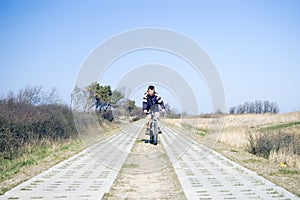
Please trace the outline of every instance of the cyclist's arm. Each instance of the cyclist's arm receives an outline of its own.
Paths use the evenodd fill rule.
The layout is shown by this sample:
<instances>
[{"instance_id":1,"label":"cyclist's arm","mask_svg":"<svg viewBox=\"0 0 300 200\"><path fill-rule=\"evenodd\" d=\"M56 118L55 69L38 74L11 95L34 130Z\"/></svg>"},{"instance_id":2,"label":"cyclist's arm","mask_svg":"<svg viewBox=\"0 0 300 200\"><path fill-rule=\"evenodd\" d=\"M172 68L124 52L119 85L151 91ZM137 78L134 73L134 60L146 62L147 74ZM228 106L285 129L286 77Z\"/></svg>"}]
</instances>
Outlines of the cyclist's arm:
<instances>
[{"instance_id":1,"label":"cyclist's arm","mask_svg":"<svg viewBox=\"0 0 300 200\"><path fill-rule=\"evenodd\" d=\"M147 108L148 108L147 96L146 92L143 97L142 108L145 114L149 114L149 112Z\"/></svg>"},{"instance_id":2,"label":"cyclist's arm","mask_svg":"<svg viewBox=\"0 0 300 200\"><path fill-rule=\"evenodd\" d=\"M163 99L157 94L156 95L156 99L158 104L159 104L164 111L165 107Z\"/></svg>"}]
</instances>

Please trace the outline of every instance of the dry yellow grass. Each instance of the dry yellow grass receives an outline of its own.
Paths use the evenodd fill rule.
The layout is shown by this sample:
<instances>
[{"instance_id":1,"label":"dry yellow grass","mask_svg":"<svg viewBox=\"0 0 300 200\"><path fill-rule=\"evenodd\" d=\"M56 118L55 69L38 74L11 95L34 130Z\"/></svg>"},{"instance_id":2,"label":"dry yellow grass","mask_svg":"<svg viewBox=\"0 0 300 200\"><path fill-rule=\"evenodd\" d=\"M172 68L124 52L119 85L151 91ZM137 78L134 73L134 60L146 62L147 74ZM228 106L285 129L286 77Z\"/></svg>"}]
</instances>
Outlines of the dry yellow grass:
<instances>
[{"instance_id":1,"label":"dry yellow grass","mask_svg":"<svg viewBox=\"0 0 300 200\"><path fill-rule=\"evenodd\" d=\"M260 175L266 178L300 197L300 189L299 185L300 177L300 157L299 153L300 121L300 112L293 112L295 113L279 114L274 115L266 114L224 115L222 116L223 126L218 139L219 143L212 148L232 160L256 172ZM288 136L298 136L293 138L299 138L294 142L297 146L297 152L293 151L290 147L282 148L277 151L271 151L268 159L249 153L246 148L249 143L248 136L250 133L256 138L260 133L269 134L277 136L285 133ZM166 122L182 127L183 133L192 132L190 137L194 137L195 129L213 129L213 120L208 118L192 117L181 119L165 119ZM201 136L193 138L202 143L205 138ZM185 127L193 131L184 131ZM292 122L298 122L297 125L290 123ZM185 126L187 124L193 127ZM206 136L210 134L210 130Z\"/></svg>"},{"instance_id":2,"label":"dry yellow grass","mask_svg":"<svg viewBox=\"0 0 300 200\"><path fill-rule=\"evenodd\" d=\"M249 136L250 134L255 138L261 133L263 129L270 127L287 124L291 122L300 122L300 112L292 112L294 113L278 114L254 114L232 115L226 115L222 116L223 125L221 132L219 136L218 141L227 145L233 148L239 148L245 150L249 147ZM276 163L285 163L289 166L296 167L300 169L300 156L288 149L281 149L277 152L273 151L270 153L269 160ZM203 129L213 129L213 125L212 120L214 120L210 118L192 117L176 119L165 119L165 121L170 122L178 126L181 126L185 124L188 124L196 128ZM280 131L286 134L293 134L300 135L300 125L295 125L291 126L279 128L273 128L276 130L267 130L269 134Z\"/></svg>"}]
</instances>

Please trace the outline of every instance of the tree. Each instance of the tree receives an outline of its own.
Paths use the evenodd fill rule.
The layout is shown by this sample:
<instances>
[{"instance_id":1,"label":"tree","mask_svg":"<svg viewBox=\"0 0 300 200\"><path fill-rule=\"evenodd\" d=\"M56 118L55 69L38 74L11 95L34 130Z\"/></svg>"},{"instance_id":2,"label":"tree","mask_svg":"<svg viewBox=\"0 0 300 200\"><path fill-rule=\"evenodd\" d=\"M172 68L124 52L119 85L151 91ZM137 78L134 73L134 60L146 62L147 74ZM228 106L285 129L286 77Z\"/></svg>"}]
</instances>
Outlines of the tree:
<instances>
[{"instance_id":1,"label":"tree","mask_svg":"<svg viewBox=\"0 0 300 200\"><path fill-rule=\"evenodd\" d=\"M279 111L278 104L274 102L271 102L269 106L270 106L270 113L277 114Z\"/></svg>"},{"instance_id":2,"label":"tree","mask_svg":"<svg viewBox=\"0 0 300 200\"><path fill-rule=\"evenodd\" d=\"M257 114L261 114L263 111L263 105L262 101L258 100L256 100L255 103L255 113Z\"/></svg>"},{"instance_id":3,"label":"tree","mask_svg":"<svg viewBox=\"0 0 300 200\"><path fill-rule=\"evenodd\" d=\"M237 109L233 106L229 108L229 113L231 114L235 114L236 110Z\"/></svg>"},{"instance_id":4,"label":"tree","mask_svg":"<svg viewBox=\"0 0 300 200\"><path fill-rule=\"evenodd\" d=\"M270 102L268 101L264 101L263 106L263 113L270 113Z\"/></svg>"},{"instance_id":5,"label":"tree","mask_svg":"<svg viewBox=\"0 0 300 200\"><path fill-rule=\"evenodd\" d=\"M250 102L245 102L244 105L244 113L250 113Z\"/></svg>"},{"instance_id":6,"label":"tree","mask_svg":"<svg viewBox=\"0 0 300 200\"><path fill-rule=\"evenodd\" d=\"M96 110L100 110L99 111L103 110L107 110L110 105L112 93L111 91L111 87L109 85L105 86L101 86L99 83L95 82L92 83L92 84L86 87L86 89L89 93L88 99L89 98L93 102L95 103L92 103L91 107L96 106Z\"/></svg>"},{"instance_id":7,"label":"tree","mask_svg":"<svg viewBox=\"0 0 300 200\"><path fill-rule=\"evenodd\" d=\"M111 103L112 105L116 105L120 103L120 102L124 97L124 95L122 91L120 90L115 90L112 92L111 99Z\"/></svg>"},{"instance_id":8,"label":"tree","mask_svg":"<svg viewBox=\"0 0 300 200\"><path fill-rule=\"evenodd\" d=\"M236 113L239 114L244 114L245 112L245 106L243 105L239 105L237 108Z\"/></svg>"},{"instance_id":9,"label":"tree","mask_svg":"<svg viewBox=\"0 0 300 200\"><path fill-rule=\"evenodd\" d=\"M60 103L60 99L58 96L56 88L52 88L50 92L45 92L43 91L41 86L37 87L32 87L28 85L24 88L26 89L20 89L18 94L16 97L16 101L20 103L31 105L39 105L52 104L56 104Z\"/></svg>"},{"instance_id":10,"label":"tree","mask_svg":"<svg viewBox=\"0 0 300 200\"><path fill-rule=\"evenodd\" d=\"M136 107L135 102L134 100L130 100L128 99L125 104L126 108L127 111L128 109L128 113L130 116L133 112L134 111L137 109L137 105Z\"/></svg>"},{"instance_id":11,"label":"tree","mask_svg":"<svg viewBox=\"0 0 300 200\"><path fill-rule=\"evenodd\" d=\"M169 103L166 103L165 106L165 111L168 116L171 112L171 107Z\"/></svg>"},{"instance_id":12,"label":"tree","mask_svg":"<svg viewBox=\"0 0 300 200\"><path fill-rule=\"evenodd\" d=\"M249 113L255 113L255 104L252 102L250 102L249 107Z\"/></svg>"},{"instance_id":13,"label":"tree","mask_svg":"<svg viewBox=\"0 0 300 200\"><path fill-rule=\"evenodd\" d=\"M229 113L232 114L237 114L254 113L259 114L268 113L272 113L276 114L280 111L279 110L277 103L273 102L256 100L255 102L246 102L243 104L239 105L235 107L234 106L229 109Z\"/></svg>"}]
</instances>

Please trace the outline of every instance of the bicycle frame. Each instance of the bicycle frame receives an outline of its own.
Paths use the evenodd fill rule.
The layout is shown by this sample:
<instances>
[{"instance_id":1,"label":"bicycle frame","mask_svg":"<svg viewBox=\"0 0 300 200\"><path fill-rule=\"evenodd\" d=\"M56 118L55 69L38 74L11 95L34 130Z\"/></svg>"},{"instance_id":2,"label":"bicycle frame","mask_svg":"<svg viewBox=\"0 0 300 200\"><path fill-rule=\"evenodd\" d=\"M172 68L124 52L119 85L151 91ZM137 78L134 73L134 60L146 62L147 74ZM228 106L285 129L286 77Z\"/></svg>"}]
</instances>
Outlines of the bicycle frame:
<instances>
[{"instance_id":1,"label":"bicycle frame","mask_svg":"<svg viewBox=\"0 0 300 200\"><path fill-rule=\"evenodd\" d=\"M155 115L155 113L152 109L151 111L151 115L150 130L150 143L154 143L152 144L157 145L158 139L158 132L157 119Z\"/></svg>"}]
</instances>

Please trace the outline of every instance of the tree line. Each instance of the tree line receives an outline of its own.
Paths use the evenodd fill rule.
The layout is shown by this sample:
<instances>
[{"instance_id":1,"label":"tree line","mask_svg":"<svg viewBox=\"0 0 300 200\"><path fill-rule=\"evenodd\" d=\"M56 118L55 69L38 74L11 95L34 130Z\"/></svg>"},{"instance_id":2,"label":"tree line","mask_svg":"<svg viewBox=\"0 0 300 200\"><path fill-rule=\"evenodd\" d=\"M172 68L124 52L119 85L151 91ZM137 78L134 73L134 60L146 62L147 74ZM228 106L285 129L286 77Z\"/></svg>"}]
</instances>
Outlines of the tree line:
<instances>
[{"instance_id":1,"label":"tree line","mask_svg":"<svg viewBox=\"0 0 300 200\"><path fill-rule=\"evenodd\" d=\"M22 155L25 152L30 151L30 147L36 147L66 139L73 138L78 136L73 117L74 112L82 113L84 115L88 115L96 113L100 124L107 121L109 123L113 122L118 123L115 119L120 116L130 117L133 121L145 116L142 108L137 106L135 101L128 98L126 94L126 89L124 88L114 90L108 85L104 86L99 83L95 82L83 88L76 87L71 95L71 103L72 107L62 103L55 88L50 91L44 91L42 87L27 87L18 91L18 93L9 92L6 97L0 98L0 158L9 159ZM166 103L166 110L170 117L177 114L171 110L169 105Z\"/></svg>"},{"instance_id":2,"label":"tree line","mask_svg":"<svg viewBox=\"0 0 300 200\"><path fill-rule=\"evenodd\" d=\"M0 158L8 159L12 159L21 155L26 152L31 148L53 143L64 139L73 138L78 136L73 117L73 108L87 116L92 112L96 112L98 117L99 121L110 121L107 123L114 121L115 117L120 115L129 116L141 116L144 112L135 105L135 101L126 98L122 90L112 90L110 86L103 86L98 83L93 83L82 89L76 88L72 94L73 107L63 104L55 88L50 91L44 91L42 87L33 87L29 86L19 90L16 94L9 92L6 97L0 98Z\"/></svg>"},{"instance_id":3,"label":"tree line","mask_svg":"<svg viewBox=\"0 0 300 200\"><path fill-rule=\"evenodd\" d=\"M279 113L279 108L277 103L275 102L271 102L267 100L263 101L259 100L257 100L253 102L246 102L237 106L233 106L229 108L229 114L243 114L252 113L259 114L270 113L275 114Z\"/></svg>"}]
</instances>

